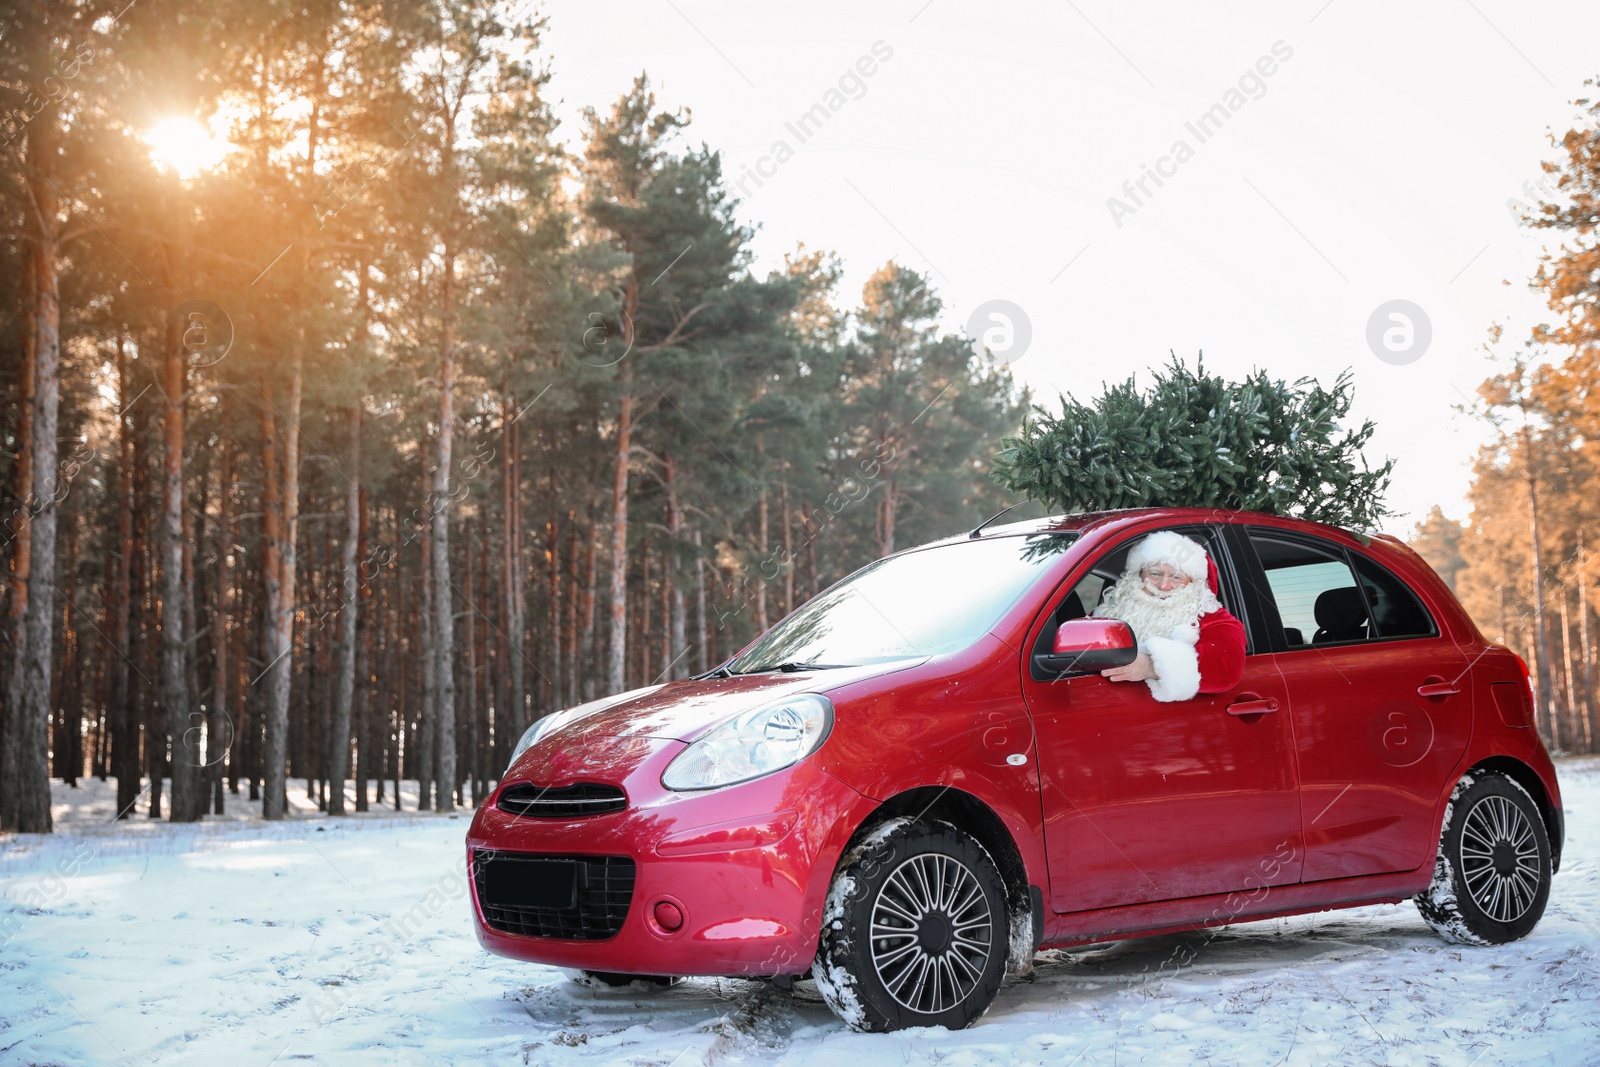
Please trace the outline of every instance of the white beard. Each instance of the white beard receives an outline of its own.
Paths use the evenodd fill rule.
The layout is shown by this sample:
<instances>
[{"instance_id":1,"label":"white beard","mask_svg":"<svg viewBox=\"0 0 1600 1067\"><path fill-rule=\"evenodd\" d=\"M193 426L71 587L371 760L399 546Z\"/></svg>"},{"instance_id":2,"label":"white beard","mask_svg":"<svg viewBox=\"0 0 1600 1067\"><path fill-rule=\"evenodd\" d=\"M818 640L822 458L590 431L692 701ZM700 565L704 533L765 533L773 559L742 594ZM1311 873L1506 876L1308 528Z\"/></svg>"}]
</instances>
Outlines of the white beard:
<instances>
[{"instance_id":1,"label":"white beard","mask_svg":"<svg viewBox=\"0 0 1600 1067\"><path fill-rule=\"evenodd\" d=\"M1097 617L1117 619L1129 624L1141 649L1148 651L1149 638L1168 638L1192 646L1198 642L1200 617L1221 608L1220 604L1205 581L1194 581L1164 597L1151 593L1138 574L1124 576L1105 592L1091 615Z\"/></svg>"}]
</instances>

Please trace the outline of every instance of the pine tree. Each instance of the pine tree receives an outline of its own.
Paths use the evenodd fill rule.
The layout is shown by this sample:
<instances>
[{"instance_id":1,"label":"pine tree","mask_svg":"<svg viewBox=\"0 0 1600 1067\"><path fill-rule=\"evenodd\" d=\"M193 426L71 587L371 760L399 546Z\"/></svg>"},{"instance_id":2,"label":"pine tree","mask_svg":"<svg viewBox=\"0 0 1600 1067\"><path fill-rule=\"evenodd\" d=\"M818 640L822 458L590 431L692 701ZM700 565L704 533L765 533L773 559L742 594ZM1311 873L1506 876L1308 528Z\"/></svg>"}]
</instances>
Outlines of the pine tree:
<instances>
[{"instance_id":1,"label":"pine tree","mask_svg":"<svg viewBox=\"0 0 1600 1067\"><path fill-rule=\"evenodd\" d=\"M1543 172L1554 177L1554 196L1534 206L1523 220L1531 228L1558 231L1562 241L1556 250L1547 252L1532 282L1535 287L1545 290L1550 308L1565 320L1555 327L1538 327L1534 339L1584 347L1600 341L1600 236L1593 223L1600 210L1600 129L1595 124L1600 118L1600 100L1580 98L1573 103L1587 114L1559 139L1564 158L1542 163ZM1589 79L1584 85L1600 88L1600 79Z\"/></svg>"},{"instance_id":2,"label":"pine tree","mask_svg":"<svg viewBox=\"0 0 1600 1067\"><path fill-rule=\"evenodd\" d=\"M1463 524L1445 516L1439 505L1434 505L1423 520L1416 523L1407 543L1421 555L1452 590L1456 592L1457 578L1466 565L1461 548L1464 532Z\"/></svg>"}]
</instances>

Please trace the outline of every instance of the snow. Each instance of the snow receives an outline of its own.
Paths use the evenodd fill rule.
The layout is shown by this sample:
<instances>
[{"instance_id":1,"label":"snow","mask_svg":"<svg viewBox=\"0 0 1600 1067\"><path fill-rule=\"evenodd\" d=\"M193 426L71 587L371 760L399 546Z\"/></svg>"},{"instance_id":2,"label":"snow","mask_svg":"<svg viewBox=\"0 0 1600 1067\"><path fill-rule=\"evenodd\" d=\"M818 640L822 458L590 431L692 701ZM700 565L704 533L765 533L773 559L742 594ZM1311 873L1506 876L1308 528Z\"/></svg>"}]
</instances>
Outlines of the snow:
<instances>
[{"instance_id":1,"label":"snow","mask_svg":"<svg viewBox=\"0 0 1600 1067\"><path fill-rule=\"evenodd\" d=\"M1030 902L1020 908L1015 908L1011 911L1008 938L1007 976L1025 978L1032 974L1034 951L1034 919L1032 906Z\"/></svg>"},{"instance_id":2,"label":"snow","mask_svg":"<svg viewBox=\"0 0 1600 1067\"><path fill-rule=\"evenodd\" d=\"M1456 910L1455 878L1448 858L1442 850L1436 858L1434 875L1424 895L1428 903L1427 911L1418 910L1424 919L1438 936L1449 942L1466 945L1481 946L1487 944L1486 940L1472 933ZM1478 781L1474 774L1466 774L1460 779L1454 788L1441 820L1441 825L1449 826L1456 807L1462 796Z\"/></svg>"},{"instance_id":3,"label":"snow","mask_svg":"<svg viewBox=\"0 0 1600 1067\"><path fill-rule=\"evenodd\" d=\"M813 964L815 982L819 994L843 1023L854 1032L866 1026L867 1014L858 994L855 975L823 953ZM869 851L880 846L896 833L916 821L907 817L895 817L887 820L864 835L858 843L841 857L838 869L848 869L861 861ZM856 891L857 884L853 876L835 877L825 898L821 923L823 929L843 930L848 898ZM841 946L848 946L851 942L846 938L841 940Z\"/></svg>"},{"instance_id":4,"label":"snow","mask_svg":"<svg viewBox=\"0 0 1600 1067\"><path fill-rule=\"evenodd\" d=\"M1032 979L1008 981L993 1008L969 1031L921 1029L883 1035L852 1033L827 1009L810 981L788 996L753 980L692 979L671 989L589 989L548 968L488 956L475 944L468 914L462 841L468 817L385 813L335 820L309 813L287 823L263 824L246 813L188 828L137 820L111 827L88 818L101 783L56 793L72 812L57 835L0 839L0 1064L452 1064L788 1064L848 1062L854 1067L901 1065L1211 1063L1256 1065L1344 1063L1407 1065L1600 1064L1600 759L1560 763L1569 823L1565 858L1543 920L1528 940L1496 948L1453 945L1436 938L1410 903L1243 924L1217 930L1040 953Z\"/></svg>"}]
</instances>

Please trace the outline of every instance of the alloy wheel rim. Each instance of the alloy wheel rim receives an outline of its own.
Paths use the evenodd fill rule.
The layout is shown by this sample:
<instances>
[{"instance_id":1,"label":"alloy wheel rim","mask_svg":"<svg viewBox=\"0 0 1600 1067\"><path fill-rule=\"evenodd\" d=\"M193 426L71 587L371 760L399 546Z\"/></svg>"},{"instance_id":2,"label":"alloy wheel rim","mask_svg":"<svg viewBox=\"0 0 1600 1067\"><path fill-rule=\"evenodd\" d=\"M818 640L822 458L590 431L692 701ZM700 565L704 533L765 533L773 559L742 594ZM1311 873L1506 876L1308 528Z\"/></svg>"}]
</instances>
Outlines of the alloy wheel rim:
<instances>
[{"instance_id":1,"label":"alloy wheel rim","mask_svg":"<svg viewBox=\"0 0 1600 1067\"><path fill-rule=\"evenodd\" d=\"M1490 918L1501 923L1512 923L1528 912L1536 899L1543 877L1535 831L1524 812L1509 799L1501 796L1488 796L1478 801L1469 811L1464 821L1459 850L1463 883L1475 904Z\"/></svg>"},{"instance_id":2,"label":"alloy wheel rim","mask_svg":"<svg viewBox=\"0 0 1600 1067\"><path fill-rule=\"evenodd\" d=\"M963 1002L981 984L991 950L993 916L981 883L967 866L951 856L930 853L913 857L899 864L882 885L872 906L870 940L872 961L879 981L894 1000L904 1008L922 1014L938 1014Z\"/></svg>"}]
</instances>

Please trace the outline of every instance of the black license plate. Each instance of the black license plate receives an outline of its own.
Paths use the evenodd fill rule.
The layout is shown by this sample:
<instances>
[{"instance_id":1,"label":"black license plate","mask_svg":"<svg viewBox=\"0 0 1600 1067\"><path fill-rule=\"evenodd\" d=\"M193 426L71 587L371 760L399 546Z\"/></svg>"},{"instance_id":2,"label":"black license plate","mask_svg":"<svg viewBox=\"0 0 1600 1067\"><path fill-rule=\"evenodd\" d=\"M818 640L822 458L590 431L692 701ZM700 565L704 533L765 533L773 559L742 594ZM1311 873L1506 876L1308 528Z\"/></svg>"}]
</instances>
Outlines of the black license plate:
<instances>
[{"instance_id":1,"label":"black license plate","mask_svg":"<svg viewBox=\"0 0 1600 1067\"><path fill-rule=\"evenodd\" d=\"M518 859L499 857L486 862L483 870L486 902L493 905L553 909L570 909L575 907L578 863L568 860Z\"/></svg>"}]
</instances>

